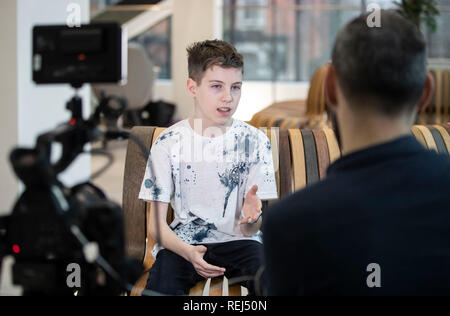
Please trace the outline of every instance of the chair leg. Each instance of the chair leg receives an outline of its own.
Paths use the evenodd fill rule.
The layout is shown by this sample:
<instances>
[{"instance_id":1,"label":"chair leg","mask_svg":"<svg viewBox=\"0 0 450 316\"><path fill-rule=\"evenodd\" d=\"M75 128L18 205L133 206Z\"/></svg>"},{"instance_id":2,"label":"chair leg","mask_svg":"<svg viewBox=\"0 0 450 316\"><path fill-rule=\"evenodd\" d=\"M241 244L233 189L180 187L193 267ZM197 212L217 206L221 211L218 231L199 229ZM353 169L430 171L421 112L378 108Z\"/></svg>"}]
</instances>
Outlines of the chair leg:
<instances>
[{"instance_id":1,"label":"chair leg","mask_svg":"<svg viewBox=\"0 0 450 316\"><path fill-rule=\"evenodd\" d=\"M149 274L149 271L147 271L141 276L135 284L130 294L130 296L140 296L142 295L142 291L145 289L147 282Z\"/></svg>"}]
</instances>

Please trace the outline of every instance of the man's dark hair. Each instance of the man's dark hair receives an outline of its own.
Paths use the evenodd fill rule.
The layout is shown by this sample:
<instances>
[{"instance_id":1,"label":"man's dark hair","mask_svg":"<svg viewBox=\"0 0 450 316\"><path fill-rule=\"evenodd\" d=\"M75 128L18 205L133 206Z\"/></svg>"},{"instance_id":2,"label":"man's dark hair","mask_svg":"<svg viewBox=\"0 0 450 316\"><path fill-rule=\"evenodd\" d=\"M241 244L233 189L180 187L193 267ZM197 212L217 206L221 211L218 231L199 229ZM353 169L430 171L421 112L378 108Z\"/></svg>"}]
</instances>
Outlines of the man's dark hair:
<instances>
[{"instance_id":1,"label":"man's dark hair","mask_svg":"<svg viewBox=\"0 0 450 316\"><path fill-rule=\"evenodd\" d=\"M368 27L367 18L370 13L362 15L348 23L339 33L332 52L332 62L335 67L338 80L345 96L356 109L368 105L380 104L378 110L385 115L395 115L405 110L412 110L420 98L426 81L426 44L423 36L419 29L412 23L393 11L381 10L381 27Z\"/></svg>"},{"instance_id":2,"label":"man's dark hair","mask_svg":"<svg viewBox=\"0 0 450 316\"><path fill-rule=\"evenodd\" d=\"M239 54L233 45L227 42L219 40L205 40L207 41L197 42L191 45L187 48L188 56L188 65L189 77L197 82L199 85L205 71L209 68L216 65L225 68L234 68L243 69L244 64L243 61L243 56Z\"/></svg>"}]
</instances>

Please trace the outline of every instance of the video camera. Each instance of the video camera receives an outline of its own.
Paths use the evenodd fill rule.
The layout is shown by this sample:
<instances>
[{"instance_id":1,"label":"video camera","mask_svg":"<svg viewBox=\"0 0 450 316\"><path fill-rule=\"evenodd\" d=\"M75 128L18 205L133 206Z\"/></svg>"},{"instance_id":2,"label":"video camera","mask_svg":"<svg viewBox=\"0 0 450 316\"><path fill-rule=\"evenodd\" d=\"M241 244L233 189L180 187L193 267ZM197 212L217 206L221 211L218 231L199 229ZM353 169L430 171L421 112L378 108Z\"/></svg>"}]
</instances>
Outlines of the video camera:
<instances>
[{"instance_id":1,"label":"video camera","mask_svg":"<svg viewBox=\"0 0 450 316\"><path fill-rule=\"evenodd\" d=\"M26 295L74 295L74 290L80 295L117 295L129 290L128 282L133 283L140 273L140 264L126 260L124 245L124 221L121 207L107 198L100 189L89 182L79 184L73 187L66 187L57 176L70 165L79 154L83 153L85 144L99 140L128 138L129 134L118 128L100 129L100 118L115 120L125 111L126 103L123 99L112 96L103 96L90 119L83 119L81 98L76 94L65 106L72 114L69 121L62 124L52 131L39 135L34 148L15 148L10 155L10 161L17 177L23 182L25 189L16 202L11 215L0 218L0 264L4 255L12 255L16 261L13 267L13 282L22 286ZM70 28L66 26L36 26L33 30L33 79L37 84L66 83L77 89L85 83L118 83L126 78L127 38L119 25L112 23L100 24L84 25L78 28ZM81 269L80 283L75 288L68 286L68 267L74 264ZM55 163L51 163L51 151L53 143L62 144L62 157Z\"/></svg>"}]
</instances>

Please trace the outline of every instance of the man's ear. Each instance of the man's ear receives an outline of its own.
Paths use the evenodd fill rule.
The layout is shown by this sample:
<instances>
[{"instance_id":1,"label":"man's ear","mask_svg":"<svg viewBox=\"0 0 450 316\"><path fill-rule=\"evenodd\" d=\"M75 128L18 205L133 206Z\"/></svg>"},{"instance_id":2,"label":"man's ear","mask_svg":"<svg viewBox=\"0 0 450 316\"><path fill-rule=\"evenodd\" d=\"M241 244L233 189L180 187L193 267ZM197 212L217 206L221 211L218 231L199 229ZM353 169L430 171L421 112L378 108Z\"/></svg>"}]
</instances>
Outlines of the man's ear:
<instances>
[{"instance_id":1,"label":"man's ear","mask_svg":"<svg viewBox=\"0 0 450 316\"><path fill-rule=\"evenodd\" d=\"M193 98L195 98L196 97L197 85L196 81L191 78L188 78L187 81L187 90L189 95Z\"/></svg>"},{"instance_id":2,"label":"man's ear","mask_svg":"<svg viewBox=\"0 0 450 316\"><path fill-rule=\"evenodd\" d=\"M324 87L325 99L327 104L330 108L331 110L335 111L337 104L336 77L336 72L334 67L331 63L329 65L326 76L325 77Z\"/></svg>"},{"instance_id":3,"label":"man's ear","mask_svg":"<svg viewBox=\"0 0 450 316\"><path fill-rule=\"evenodd\" d=\"M435 87L435 83L434 78L430 70L429 72L428 70L425 84L421 98L419 101L418 106L418 112L420 112L426 108L429 104L430 103L434 93Z\"/></svg>"}]
</instances>

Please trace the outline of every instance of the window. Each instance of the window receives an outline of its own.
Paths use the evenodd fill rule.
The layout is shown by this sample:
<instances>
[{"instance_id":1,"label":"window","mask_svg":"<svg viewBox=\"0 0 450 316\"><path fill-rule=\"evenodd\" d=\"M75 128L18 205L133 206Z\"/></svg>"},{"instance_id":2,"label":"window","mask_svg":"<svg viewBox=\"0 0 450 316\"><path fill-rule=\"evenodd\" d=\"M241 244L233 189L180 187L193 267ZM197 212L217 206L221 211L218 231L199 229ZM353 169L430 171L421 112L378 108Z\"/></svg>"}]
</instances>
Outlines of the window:
<instances>
[{"instance_id":1,"label":"window","mask_svg":"<svg viewBox=\"0 0 450 316\"><path fill-rule=\"evenodd\" d=\"M430 58L439 59L450 59L450 34L448 30L450 29L450 0L438 0L439 5L440 15L436 19L437 25L436 32L432 33L428 30L426 31L428 46L428 54Z\"/></svg>"},{"instance_id":2,"label":"window","mask_svg":"<svg viewBox=\"0 0 450 316\"><path fill-rule=\"evenodd\" d=\"M94 17L105 10L107 6L112 6L118 3L121 0L90 0L90 13L91 17Z\"/></svg>"},{"instance_id":3,"label":"window","mask_svg":"<svg viewBox=\"0 0 450 316\"><path fill-rule=\"evenodd\" d=\"M131 42L138 42L143 46L149 57L155 66L155 70L158 74L158 79L171 79L171 19L170 17L163 20L146 31L132 39Z\"/></svg>"},{"instance_id":4,"label":"window","mask_svg":"<svg viewBox=\"0 0 450 316\"><path fill-rule=\"evenodd\" d=\"M377 3L383 8L395 8L394 0L227 0L223 0L224 40L232 42L243 55L245 63L245 72L244 76L246 80L285 81L310 81L312 75L317 68L330 59L332 46L340 28L363 11L369 3ZM437 19L438 28L435 34L430 34L428 30L424 30L428 41L430 58L450 58L450 34L447 30L450 26L450 0L439 1L441 14Z\"/></svg>"}]
</instances>

